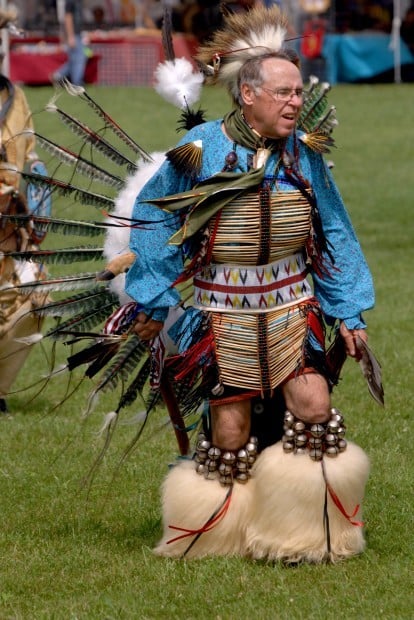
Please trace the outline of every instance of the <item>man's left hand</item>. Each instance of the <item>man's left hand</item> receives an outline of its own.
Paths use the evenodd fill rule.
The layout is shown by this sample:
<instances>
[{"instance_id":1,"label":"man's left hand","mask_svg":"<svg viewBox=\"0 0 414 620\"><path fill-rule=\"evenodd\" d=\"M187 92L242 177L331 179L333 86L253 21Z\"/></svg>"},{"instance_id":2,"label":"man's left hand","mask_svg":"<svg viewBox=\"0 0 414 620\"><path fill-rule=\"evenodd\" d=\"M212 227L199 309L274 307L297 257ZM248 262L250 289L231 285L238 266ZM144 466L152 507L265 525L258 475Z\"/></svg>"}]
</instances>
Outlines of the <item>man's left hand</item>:
<instances>
[{"instance_id":1,"label":"man's left hand","mask_svg":"<svg viewBox=\"0 0 414 620\"><path fill-rule=\"evenodd\" d=\"M343 320L340 324L340 334L344 341L347 355L354 358L358 361L361 359L361 353L356 343L358 336L365 342L367 342L368 338L367 334L365 329L357 329L349 330L346 326Z\"/></svg>"}]
</instances>

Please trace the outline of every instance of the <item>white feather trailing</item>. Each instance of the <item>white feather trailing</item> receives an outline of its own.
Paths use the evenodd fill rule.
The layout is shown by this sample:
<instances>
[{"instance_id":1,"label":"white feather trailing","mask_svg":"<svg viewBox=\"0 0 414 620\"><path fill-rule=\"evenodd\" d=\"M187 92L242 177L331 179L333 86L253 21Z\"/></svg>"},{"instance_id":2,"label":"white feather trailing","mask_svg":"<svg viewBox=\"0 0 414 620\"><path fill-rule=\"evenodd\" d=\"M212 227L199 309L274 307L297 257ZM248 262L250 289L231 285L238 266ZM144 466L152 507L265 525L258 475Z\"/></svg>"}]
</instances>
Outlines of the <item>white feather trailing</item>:
<instances>
[{"instance_id":1,"label":"white feather trailing","mask_svg":"<svg viewBox=\"0 0 414 620\"><path fill-rule=\"evenodd\" d=\"M61 364L55 369L49 373L45 375L43 375L43 379L44 378L50 379L68 370L68 365L66 364Z\"/></svg>"},{"instance_id":2,"label":"white feather trailing","mask_svg":"<svg viewBox=\"0 0 414 620\"><path fill-rule=\"evenodd\" d=\"M155 80L154 88L165 100L179 108L183 109L197 102L200 96L201 88L204 80L204 76L201 72L194 70L193 66L189 60L185 58L180 58L173 60L168 60L162 63L158 64L154 74Z\"/></svg>"},{"instance_id":3,"label":"white feather trailing","mask_svg":"<svg viewBox=\"0 0 414 620\"><path fill-rule=\"evenodd\" d=\"M111 411L105 415L104 421L102 426L98 432L96 432L96 436L101 437L108 429L116 420L118 415L115 411Z\"/></svg>"},{"instance_id":4,"label":"white feather trailing","mask_svg":"<svg viewBox=\"0 0 414 620\"><path fill-rule=\"evenodd\" d=\"M112 217L107 221L115 222L117 216L125 218L131 218L132 212L136 197L146 183L158 169L165 159L165 152L155 152L150 154L154 161L147 163L140 161L138 170L128 178L124 187L117 196L115 202L115 208L111 214ZM111 260L116 256L129 250L129 244L130 230L129 226L110 227L105 237L104 250L104 255L106 259ZM119 298L122 305L131 299L125 294L125 278L124 274L119 274L110 284L111 289Z\"/></svg>"},{"instance_id":5,"label":"white feather trailing","mask_svg":"<svg viewBox=\"0 0 414 620\"><path fill-rule=\"evenodd\" d=\"M24 337L14 338L15 342L16 342L30 346L38 342L43 339L43 334L38 332Z\"/></svg>"}]
</instances>

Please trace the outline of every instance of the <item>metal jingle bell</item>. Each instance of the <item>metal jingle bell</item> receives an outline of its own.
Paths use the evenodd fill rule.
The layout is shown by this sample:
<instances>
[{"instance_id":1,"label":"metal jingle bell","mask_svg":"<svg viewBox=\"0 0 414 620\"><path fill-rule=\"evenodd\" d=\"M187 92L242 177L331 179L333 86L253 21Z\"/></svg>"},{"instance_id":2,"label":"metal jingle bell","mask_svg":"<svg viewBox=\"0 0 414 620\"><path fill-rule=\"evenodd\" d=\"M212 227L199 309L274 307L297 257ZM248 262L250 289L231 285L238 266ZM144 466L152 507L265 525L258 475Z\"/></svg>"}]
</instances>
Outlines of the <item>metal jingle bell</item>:
<instances>
[{"instance_id":1,"label":"metal jingle bell","mask_svg":"<svg viewBox=\"0 0 414 620\"><path fill-rule=\"evenodd\" d=\"M332 433L337 434L338 430L340 427L340 425L338 421L334 420L330 420L327 425L327 429L329 433Z\"/></svg>"},{"instance_id":2,"label":"metal jingle bell","mask_svg":"<svg viewBox=\"0 0 414 620\"><path fill-rule=\"evenodd\" d=\"M339 451L337 447L335 446L328 446L325 451L326 456L329 457L336 457Z\"/></svg>"},{"instance_id":3,"label":"metal jingle bell","mask_svg":"<svg viewBox=\"0 0 414 620\"><path fill-rule=\"evenodd\" d=\"M290 427L294 423L295 419L294 415L289 411L286 411L284 417L284 423Z\"/></svg>"},{"instance_id":4,"label":"metal jingle bell","mask_svg":"<svg viewBox=\"0 0 414 620\"><path fill-rule=\"evenodd\" d=\"M310 448L314 448L316 449L321 447L322 445L322 439L319 437L310 437L309 440L309 444Z\"/></svg>"},{"instance_id":5,"label":"metal jingle bell","mask_svg":"<svg viewBox=\"0 0 414 620\"><path fill-rule=\"evenodd\" d=\"M321 450L316 448L313 448L309 450L309 455L311 459L315 461L319 461L322 460L323 456L323 454Z\"/></svg>"},{"instance_id":6,"label":"metal jingle bell","mask_svg":"<svg viewBox=\"0 0 414 620\"><path fill-rule=\"evenodd\" d=\"M218 466L217 461L209 459L207 459L208 460L204 463L209 472L216 471Z\"/></svg>"},{"instance_id":7,"label":"metal jingle bell","mask_svg":"<svg viewBox=\"0 0 414 620\"><path fill-rule=\"evenodd\" d=\"M305 423L299 420L293 423L293 429L296 433L300 433L305 430Z\"/></svg>"},{"instance_id":8,"label":"metal jingle bell","mask_svg":"<svg viewBox=\"0 0 414 620\"><path fill-rule=\"evenodd\" d=\"M249 475L246 473L243 472L236 475L236 477L237 482L243 484L247 483L249 479Z\"/></svg>"},{"instance_id":9,"label":"metal jingle bell","mask_svg":"<svg viewBox=\"0 0 414 620\"><path fill-rule=\"evenodd\" d=\"M224 476L230 475L232 472L232 466L224 463L221 463L218 469L220 474Z\"/></svg>"},{"instance_id":10,"label":"metal jingle bell","mask_svg":"<svg viewBox=\"0 0 414 620\"><path fill-rule=\"evenodd\" d=\"M221 455L221 451L218 447L214 446L212 446L208 451L208 455L210 459L215 460L219 459Z\"/></svg>"},{"instance_id":11,"label":"metal jingle bell","mask_svg":"<svg viewBox=\"0 0 414 620\"><path fill-rule=\"evenodd\" d=\"M343 416L340 414L333 414L332 416L331 414L330 420L333 421L340 423L338 424L343 424L344 420Z\"/></svg>"},{"instance_id":12,"label":"metal jingle bell","mask_svg":"<svg viewBox=\"0 0 414 620\"><path fill-rule=\"evenodd\" d=\"M293 439L294 439L295 435L296 435L295 431L291 428L290 428L286 430L284 436L289 441Z\"/></svg>"},{"instance_id":13,"label":"metal jingle bell","mask_svg":"<svg viewBox=\"0 0 414 620\"><path fill-rule=\"evenodd\" d=\"M233 477L231 476L220 476L219 479L220 484L224 486L231 486L233 483Z\"/></svg>"},{"instance_id":14,"label":"metal jingle bell","mask_svg":"<svg viewBox=\"0 0 414 620\"><path fill-rule=\"evenodd\" d=\"M296 435L295 440L296 447L302 447L307 445L308 439L307 435L305 433L301 433L301 434Z\"/></svg>"},{"instance_id":15,"label":"metal jingle bell","mask_svg":"<svg viewBox=\"0 0 414 620\"><path fill-rule=\"evenodd\" d=\"M249 442L250 443L247 443L245 447L249 455L256 455L257 453L257 445Z\"/></svg>"},{"instance_id":16,"label":"metal jingle bell","mask_svg":"<svg viewBox=\"0 0 414 620\"><path fill-rule=\"evenodd\" d=\"M304 447L297 447L295 450L295 454L302 455L307 454L308 450Z\"/></svg>"},{"instance_id":17,"label":"metal jingle bell","mask_svg":"<svg viewBox=\"0 0 414 620\"><path fill-rule=\"evenodd\" d=\"M318 437L316 438L322 437L325 433L325 427L321 424L312 424L310 428L310 433L311 433L313 437Z\"/></svg>"},{"instance_id":18,"label":"metal jingle bell","mask_svg":"<svg viewBox=\"0 0 414 620\"><path fill-rule=\"evenodd\" d=\"M338 422L340 417L342 420L343 418L343 416L339 409L338 409L334 407L330 409L331 415L332 417L333 415Z\"/></svg>"},{"instance_id":19,"label":"metal jingle bell","mask_svg":"<svg viewBox=\"0 0 414 620\"><path fill-rule=\"evenodd\" d=\"M196 472L201 475L204 474L206 469L204 464L200 463L196 465Z\"/></svg>"},{"instance_id":20,"label":"metal jingle bell","mask_svg":"<svg viewBox=\"0 0 414 620\"><path fill-rule=\"evenodd\" d=\"M205 439L203 439L197 443L196 449L199 450L203 450L207 451L209 450L211 446L211 442Z\"/></svg>"},{"instance_id":21,"label":"metal jingle bell","mask_svg":"<svg viewBox=\"0 0 414 620\"><path fill-rule=\"evenodd\" d=\"M205 462L207 459L207 453L205 452L197 452L194 458L195 462L200 463L205 463Z\"/></svg>"},{"instance_id":22,"label":"metal jingle bell","mask_svg":"<svg viewBox=\"0 0 414 620\"><path fill-rule=\"evenodd\" d=\"M344 438L346 433L346 431L345 427L341 426L339 428L337 433L340 438Z\"/></svg>"},{"instance_id":23,"label":"metal jingle bell","mask_svg":"<svg viewBox=\"0 0 414 620\"><path fill-rule=\"evenodd\" d=\"M246 462L239 461L236 463L236 467L239 472L244 472L248 470L248 463Z\"/></svg>"},{"instance_id":24,"label":"metal jingle bell","mask_svg":"<svg viewBox=\"0 0 414 620\"><path fill-rule=\"evenodd\" d=\"M332 433L328 433L325 437L325 443L330 446L335 446L338 440L338 439L337 435Z\"/></svg>"},{"instance_id":25,"label":"metal jingle bell","mask_svg":"<svg viewBox=\"0 0 414 620\"><path fill-rule=\"evenodd\" d=\"M283 444L283 449L285 453L290 453L294 451L294 447L295 447L293 443L288 441L284 441Z\"/></svg>"},{"instance_id":26,"label":"metal jingle bell","mask_svg":"<svg viewBox=\"0 0 414 620\"><path fill-rule=\"evenodd\" d=\"M223 463L230 465L234 464L236 460L236 456L233 452L229 451L225 451L227 452L224 452L221 459Z\"/></svg>"},{"instance_id":27,"label":"metal jingle bell","mask_svg":"<svg viewBox=\"0 0 414 620\"><path fill-rule=\"evenodd\" d=\"M249 455L247 450L243 448L237 452L237 459L242 462L247 463L248 457Z\"/></svg>"},{"instance_id":28,"label":"metal jingle bell","mask_svg":"<svg viewBox=\"0 0 414 620\"><path fill-rule=\"evenodd\" d=\"M250 436L248 444L249 443L251 443L256 445L257 448L258 442L258 438L255 436Z\"/></svg>"},{"instance_id":29,"label":"metal jingle bell","mask_svg":"<svg viewBox=\"0 0 414 620\"><path fill-rule=\"evenodd\" d=\"M347 441L344 439L339 439L338 442L338 448L340 452L344 452L346 449L347 445Z\"/></svg>"}]
</instances>

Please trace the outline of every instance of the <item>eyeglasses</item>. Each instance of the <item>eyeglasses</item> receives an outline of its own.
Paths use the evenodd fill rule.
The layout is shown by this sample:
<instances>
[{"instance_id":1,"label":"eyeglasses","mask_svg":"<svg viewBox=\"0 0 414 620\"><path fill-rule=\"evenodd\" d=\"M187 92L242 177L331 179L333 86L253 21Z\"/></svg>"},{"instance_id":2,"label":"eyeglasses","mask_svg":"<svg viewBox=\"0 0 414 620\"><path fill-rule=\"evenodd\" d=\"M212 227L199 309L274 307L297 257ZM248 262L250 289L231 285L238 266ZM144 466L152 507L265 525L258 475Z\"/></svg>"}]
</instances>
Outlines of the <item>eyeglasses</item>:
<instances>
[{"instance_id":1,"label":"eyeglasses","mask_svg":"<svg viewBox=\"0 0 414 620\"><path fill-rule=\"evenodd\" d=\"M286 102L291 100L295 96L300 99L303 99L304 93L304 88L289 89L291 88L279 88L274 90L261 86L260 88L265 91L269 93L275 100L280 101L284 101Z\"/></svg>"}]
</instances>

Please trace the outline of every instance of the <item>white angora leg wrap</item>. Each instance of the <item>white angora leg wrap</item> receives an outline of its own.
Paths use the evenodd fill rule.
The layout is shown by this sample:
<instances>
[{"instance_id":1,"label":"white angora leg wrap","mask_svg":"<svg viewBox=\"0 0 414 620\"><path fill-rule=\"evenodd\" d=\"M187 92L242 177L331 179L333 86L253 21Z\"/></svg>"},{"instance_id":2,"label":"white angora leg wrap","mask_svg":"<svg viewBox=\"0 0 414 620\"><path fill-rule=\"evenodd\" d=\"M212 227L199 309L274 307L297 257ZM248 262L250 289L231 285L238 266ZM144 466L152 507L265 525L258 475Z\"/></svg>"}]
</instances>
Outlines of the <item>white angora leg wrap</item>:
<instances>
[{"instance_id":1,"label":"white angora leg wrap","mask_svg":"<svg viewBox=\"0 0 414 620\"><path fill-rule=\"evenodd\" d=\"M355 507L361 504L369 471L369 460L363 449L348 441L346 450L335 458L324 456L322 461L315 461L305 454L284 451L282 441L261 452L252 472L254 484L253 512L247 532L247 542L250 555L255 559L283 560L289 562L313 562L334 561L363 552L365 544L362 526L353 524L361 521L361 509L354 514ZM330 488L334 493L330 494L325 482L323 467ZM341 502L342 510L332 500L333 495ZM349 520L345 515L353 515ZM324 511L326 497L326 514Z\"/></svg>"},{"instance_id":2,"label":"white angora leg wrap","mask_svg":"<svg viewBox=\"0 0 414 620\"><path fill-rule=\"evenodd\" d=\"M250 480L247 485L235 484L231 487L222 486L218 481L205 479L196 472L194 461L181 461L171 469L164 482L162 493L163 521L164 532L161 540L154 550L155 554L167 557L199 558L204 556L239 555L246 555L246 530L253 504L254 481ZM213 527L197 537L197 533L220 509L225 514L215 521ZM168 542L186 533L181 530L196 532L173 542ZM226 496L230 493L229 500L226 505ZM173 529L172 526L183 529Z\"/></svg>"}]
</instances>

